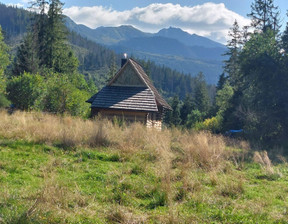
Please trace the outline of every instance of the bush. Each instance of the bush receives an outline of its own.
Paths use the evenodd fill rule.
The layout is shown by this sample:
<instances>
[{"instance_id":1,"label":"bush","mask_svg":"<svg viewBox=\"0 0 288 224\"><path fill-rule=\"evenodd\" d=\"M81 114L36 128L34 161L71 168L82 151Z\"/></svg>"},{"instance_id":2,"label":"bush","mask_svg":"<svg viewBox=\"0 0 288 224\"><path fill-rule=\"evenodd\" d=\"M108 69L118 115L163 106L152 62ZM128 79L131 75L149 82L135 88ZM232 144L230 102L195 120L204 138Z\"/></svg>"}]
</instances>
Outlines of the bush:
<instances>
[{"instance_id":1,"label":"bush","mask_svg":"<svg viewBox=\"0 0 288 224\"><path fill-rule=\"evenodd\" d=\"M16 106L18 108L22 110L24 110L39 109L41 100L42 97L45 92L45 84L43 76L28 73L24 73L24 74L20 76L14 77L7 83L7 87L8 97Z\"/></svg>"},{"instance_id":2,"label":"bush","mask_svg":"<svg viewBox=\"0 0 288 224\"><path fill-rule=\"evenodd\" d=\"M0 108L4 108L9 106L11 103L6 97L4 94L0 94Z\"/></svg>"},{"instance_id":3,"label":"bush","mask_svg":"<svg viewBox=\"0 0 288 224\"><path fill-rule=\"evenodd\" d=\"M199 125L200 130L205 130L210 131L216 133L214 132L219 132L221 129L222 117L220 116L216 116L214 117L205 119L202 123L201 121L201 125Z\"/></svg>"}]
</instances>

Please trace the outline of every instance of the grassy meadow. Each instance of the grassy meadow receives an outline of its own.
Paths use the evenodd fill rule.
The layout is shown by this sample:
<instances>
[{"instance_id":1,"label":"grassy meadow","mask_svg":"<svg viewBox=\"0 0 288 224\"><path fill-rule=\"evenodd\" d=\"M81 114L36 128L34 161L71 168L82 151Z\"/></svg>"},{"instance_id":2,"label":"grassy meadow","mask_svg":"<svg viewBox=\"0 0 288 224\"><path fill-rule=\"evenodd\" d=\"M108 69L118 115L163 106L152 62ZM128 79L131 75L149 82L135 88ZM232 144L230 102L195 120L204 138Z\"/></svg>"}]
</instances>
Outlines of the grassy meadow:
<instances>
[{"instance_id":1,"label":"grassy meadow","mask_svg":"<svg viewBox=\"0 0 288 224\"><path fill-rule=\"evenodd\" d=\"M161 131L147 129L139 124L124 126L114 125L108 121L88 120L66 116L62 117L48 114L16 112L10 116L4 110L0 114L0 223L109 223L288 223L288 167L285 157L281 156L281 151L277 150L272 154L262 150L252 150L246 142L233 140L203 132L182 131L178 129L169 129Z\"/></svg>"}]
</instances>

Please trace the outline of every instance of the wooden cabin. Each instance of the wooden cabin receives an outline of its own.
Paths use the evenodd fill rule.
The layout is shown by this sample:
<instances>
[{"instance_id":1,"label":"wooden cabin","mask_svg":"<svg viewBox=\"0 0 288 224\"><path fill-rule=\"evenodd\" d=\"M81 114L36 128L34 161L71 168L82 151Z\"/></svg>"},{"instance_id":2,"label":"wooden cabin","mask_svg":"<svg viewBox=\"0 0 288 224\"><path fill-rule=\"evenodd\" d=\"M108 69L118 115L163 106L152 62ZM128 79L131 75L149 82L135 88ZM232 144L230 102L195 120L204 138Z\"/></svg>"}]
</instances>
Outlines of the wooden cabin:
<instances>
[{"instance_id":1,"label":"wooden cabin","mask_svg":"<svg viewBox=\"0 0 288 224\"><path fill-rule=\"evenodd\" d=\"M104 118L112 119L116 118L128 122L140 122L144 124L148 127L154 127L158 129L162 129L162 122L165 111L172 109L167 102L166 102L156 89L142 67L133 59L122 59L122 64L121 68L107 85L85 102L91 103L91 112L92 116L100 115Z\"/></svg>"}]
</instances>

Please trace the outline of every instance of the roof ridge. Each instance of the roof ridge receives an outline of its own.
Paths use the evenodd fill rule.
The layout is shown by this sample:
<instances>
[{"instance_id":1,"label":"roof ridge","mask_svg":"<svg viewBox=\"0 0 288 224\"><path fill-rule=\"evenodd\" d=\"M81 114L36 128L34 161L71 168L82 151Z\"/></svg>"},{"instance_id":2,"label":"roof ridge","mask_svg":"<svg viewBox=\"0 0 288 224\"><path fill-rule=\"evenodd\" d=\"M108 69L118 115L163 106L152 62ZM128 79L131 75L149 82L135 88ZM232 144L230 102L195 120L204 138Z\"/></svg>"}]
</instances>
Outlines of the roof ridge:
<instances>
[{"instance_id":1,"label":"roof ridge","mask_svg":"<svg viewBox=\"0 0 288 224\"><path fill-rule=\"evenodd\" d=\"M142 70L144 74L145 75L146 75L149 80L149 77L148 76L142 67L138 62L131 58L127 59L132 61L131 62L131 63L133 67L136 71L138 75L146 85L152 93L154 100L156 104L159 103L157 99L157 96L156 96L154 91L153 88L152 89L149 82L148 84L146 80L138 69L133 63L134 63L139 66ZM154 86L155 90L157 89Z\"/></svg>"},{"instance_id":2,"label":"roof ridge","mask_svg":"<svg viewBox=\"0 0 288 224\"><path fill-rule=\"evenodd\" d=\"M145 83L152 92L156 102L165 107L168 109L172 110L172 108L170 106L164 99L153 84L152 81L146 73L141 65L136 61L132 59L130 60L135 63L137 65L142 69L143 73L142 75L141 72L139 72L137 67L132 63L131 63L136 71L137 71L138 75L143 79ZM143 77L143 74L146 76L147 77Z\"/></svg>"},{"instance_id":3,"label":"roof ridge","mask_svg":"<svg viewBox=\"0 0 288 224\"><path fill-rule=\"evenodd\" d=\"M143 77L141 73L138 69L137 66L136 68L132 62L133 67L137 72L137 73L144 82L148 88L152 91L153 95L155 95L153 90L152 90L150 86L146 81L144 77ZM140 66L147 77L149 76L145 73L145 72L142 67L139 63L132 59L130 59L130 60Z\"/></svg>"}]
</instances>

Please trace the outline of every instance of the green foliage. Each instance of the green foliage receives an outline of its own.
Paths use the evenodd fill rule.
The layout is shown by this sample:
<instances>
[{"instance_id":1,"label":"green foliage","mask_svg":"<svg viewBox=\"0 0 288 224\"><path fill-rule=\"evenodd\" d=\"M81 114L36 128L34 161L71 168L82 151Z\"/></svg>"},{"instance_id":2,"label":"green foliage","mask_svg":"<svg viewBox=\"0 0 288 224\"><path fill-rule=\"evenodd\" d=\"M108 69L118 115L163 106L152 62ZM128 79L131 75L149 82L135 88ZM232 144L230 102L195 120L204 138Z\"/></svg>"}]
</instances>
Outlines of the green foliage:
<instances>
[{"instance_id":1,"label":"green foliage","mask_svg":"<svg viewBox=\"0 0 288 224\"><path fill-rule=\"evenodd\" d=\"M8 107L11 103L6 97L4 94L0 93L0 108L3 108Z\"/></svg>"},{"instance_id":2,"label":"green foliage","mask_svg":"<svg viewBox=\"0 0 288 224\"><path fill-rule=\"evenodd\" d=\"M195 102L195 108L201 112L202 113L207 113L209 109L210 105L210 101L207 87L207 83L206 85L204 74L200 72L197 76L196 79L196 84L194 92L195 92L195 99L194 104Z\"/></svg>"},{"instance_id":3,"label":"green foliage","mask_svg":"<svg viewBox=\"0 0 288 224\"><path fill-rule=\"evenodd\" d=\"M13 6L8 6L1 3L0 4L0 19L2 28L5 34L5 38L9 39L14 37L25 33L27 29L27 24L29 24L31 20L30 19L30 12L22 8L18 8Z\"/></svg>"},{"instance_id":4,"label":"green foliage","mask_svg":"<svg viewBox=\"0 0 288 224\"><path fill-rule=\"evenodd\" d=\"M69 47L66 42L67 38L67 33L65 25L63 19L62 11L63 3L58 0L50 0L49 9L47 14L47 18L44 22L46 22L44 32L44 36L46 37L46 41L41 48L45 49L39 54L44 56L40 57L42 66L53 69L53 71L60 73L72 73L77 71L78 65L78 61Z\"/></svg>"},{"instance_id":5,"label":"green foliage","mask_svg":"<svg viewBox=\"0 0 288 224\"><path fill-rule=\"evenodd\" d=\"M4 72L6 68L9 64L10 63L9 61L8 48L6 44L4 43L4 39L2 33L2 29L0 25L0 93L3 93L5 89L6 80L5 79Z\"/></svg>"},{"instance_id":6,"label":"green foliage","mask_svg":"<svg viewBox=\"0 0 288 224\"><path fill-rule=\"evenodd\" d=\"M39 14L33 14L34 19L29 32L28 32L17 51L17 54L13 66L13 75L9 81L7 88L9 98L19 109L26 110L34 109L63 114L68 113L72 115L88 116L89 105L84 102L89 98L91 94L95 94L97 90L91 80L88 85L83 75L77 73L79 63L67 42L67 32L63 21L62 8L63 4L57 0L52 0L48 2L42 0L38 0L31 5L39 10ZM48 13L45 12L47 7L49 7Z\"/></svg>"},{"instance_id":7,"label":"green foliage","mask_svg":"<svg viewBox=\"0 0 288 224\"><path fill-rule=\"evenodd\" d=\"M275 6L273 0L264 1L262 0L255 0L251 6L251 14L252 22L251 26L255 29L253 34L249 34L246 28L241 32L237 23L235 22L230 33L231 41L228 42L228 55L231 57L226 62L225 70L228 74L228 81L221 90L218 90L216 97L216 102L218 109L217 115L223 116L223 129L244 129L246 137L253 142L275 145L276 144L285 144L288 131L287 126L288 122L287 115L288 78L287 73L287 57L286 40L287 33L285 30L280 41L279 34L279 11L277 6Z\"/></svg>"},{"instance_id":8,"label":"green foliage","mask_svg":"<svg viewBox=\"0 0 288 224\"><path fill-rule=\"evenodd\" d=\"M219 133L221 131L222 125L222 117L221 115L217 115L217 116L205 119L202 123L197 125L199 125L197 129L198 130L206 130L210 131L214 133Z\"/></svg>"},{"instance_id":9,"label":"green foliage","mask_svg":"<svg viewBox=\"0 0 288 224\"><path fill-rule=\"evenodd\" d=\"M273 30L276 34L279 30L279 16L280 12L278 7L274 5L274 0L264 0L266 1L260 0L254 0L251 5L251 13L247 16L251 17L252 21L251 26L257 30L264 31L265 33L268 29Z\"/></svg>"},{"instance_id":10,"label":"green foliage","mask_svg":"<svg viewBox=\"0 0 288 224\"><path fill-rule=\"evenodd\" d=\"M22 110L41 109L41 101L45 93L45 87L46 87L43 76L37 75L33 75L29 73L24 72L24 74L19 76L14 77L10 80L9 81L7 85L7 92L9 100L14 103L16 107Z\"/></svg>"},{"instance_id":11,"label":"green foliage","mask_svg":"<svg viewBox=\"0 0 288 224\"><path fill-rule=\"evenodd\" d=\"M180 115L181 121L182 123L180 124L185 125L187 121L188 114L190 114L193 108L193 99L191 94L188 94L185 98L182 106L180 110Z\"/></svg>"},{"instance_id":12,"label":"green foliage","mask_svg":"<svg viewBox=\"0 0 288 224\"><path fill-rule=\"evenodd\" d=\"M225 84L224 84L222 88L217 91L216 96L216 105L218 108L218 113L221 114L231 107L231 100L234 94L233 87L227 83Z\"/></svg>"},{"instance_id":13,"label":"green foliage","mask_svg":"<svg viewBox=\"0 0 288 224\"><path fill-rule=\"evenodd\" d=\"M171 126L176 126L180 125L181 121L180 114L180 101L178 96L174 96L172 100L171 101L171 105L172 111L169 111L166 113L165 120L166 123Z\"/></svg>"},{"instance_id":14,"label":"green foliage","mask_svg":"<svg viewBox=\"0 0 288 224\"><path fill-rule=\"evenodd\" d=\"M246 44L240 56L241 68L244 78L245 88L242 90L244 94L242 100L246 107L242 116L241 119L243 119L247 130L253 132L253 136L261 140L266 141L278 138L284 133L285 127L283 123L282 118L286 116L285 107L286 101L280 95L287 96L287 87L283 86L283 84L287 83L287 78L281 69L281 56L278 44L275 38L274 32L267 32L253 35L251 39ZM249 82L249 87L247 86Z\"/></svg>"},{"instance_id":15,"label":"green foliage","mask_svg":"<svg viewBox=\"0 0 288 224\"><path fill-rule=\"evenodd\" d=\"M243 44L243 38L244 34L241 32L237 21L235 19L233 26L230 30L228 34L230 38L230 39L227 43L227 52L224 54L230 57L228 59L224 61L225 65L224 67L224 71L230 75L227 78L231 84L232 84L235 89L239 88L240 83L239 80L241 76L240 70L239 59L239 55L241 51L241 48ZM224 73L222 78L221 76L220 78L224 79ZM218 80L221 81L225 81L223 80Z\"/></svg>"},{"instance_id":16,"label":"green foliage","mask_svg":"<svg viewBox=\"0 0 288 224\"><path fill-rule=\"evenodd\" d=\"M145 70L145 71L149 71L149 76L153 81L153 83L158 90L166 97L172 97L178 94L179 98L179 99L183 100L186 96L188 94L192 94L194 97L194 91L196 84L196 78L191 76L190 74L184 74L177 71L164 66L160 66L149 60L147 61L139 60L138 58L138 60Z\"/></svg>"},{"instance_id":17,"label":"green foliage","mask_svg":"<svg viewBox=\"0 0 288 224\"><path fill-rule=\"evenodd\" d=\"M24 72L24 74L13 78L9 81L7 87L8 97L16 107L22 110L42 110L54 113L58 113L62 114L67 113L76 116L88 116L89 106L85 101L90 97L89 88L82 75L76 74L71 78L71 75L52 73L46 78L37 74L36 75Z\"/></svg>"},{"instance_id":18,"label":"green foliage","mask_svg":"<svg viewBox=\"0 0 288 224\"><path fill-rule=\"evenodd\" d=\"M54 73L56 74L51 74L47 81L47 92L44 98L44 111L63 114L68 113L75 116L75 115L86 116L88 112L89 106L85 101L89 98L90 94L86 90L84 86L82 86L85 82L84 78L80 79L80 76L77 75L79 82L77 87L73 82L74 79L70 79L71 77L65 74L58 74Z\"/></svg>"},{"instance_id":19,"label":"green foliage","mask_svg":"<svg viewBox=\"0 0 288 224\"><path fill-rule=\"evenodd\" d=\"M14 63L13 64L13 68L12 72L13 76L18 76L24 73L25 72L33 74L37 74L39 70L39 59L37 49L37 39L33 33L27 33L27 34L22 41L21 45L18 47L17 52Z\"/></svg>"},{"instance_id":20,"label":"green foliage","mask_svg":"<svg viewBox=\"0 0 288 224\"><path fill-rule=\"evenodd\" d=\"M187 118L186 127L189 128L195 128L195 126L203 121L205 114L202 113L198 110L192 110L190 114L188 114Z\"/></svg>"},{"instance_id":21,"label":"green foliage","mask_svg":"<svg viewBox=\"0 0 288 224\"><path fill-rule=\"evenodd\" d=\"M26 36L18 49L14 64L13 75L19 75L26 71L35 74L39 71L43 76L47 71L47 69L58 73L74 73L77 71L79 62L78 61L67 42L67 35L68 33L64 24L62 12L62 8L63 4L57 0L51 0L49 6L47 1L40 1L33 2L33 7L38 9L41 13L33 15L34 19L34 23L30 26L30 30ZM46 7L49 7L48 13L45 12Z\"/></svg>"}]
</instances>

